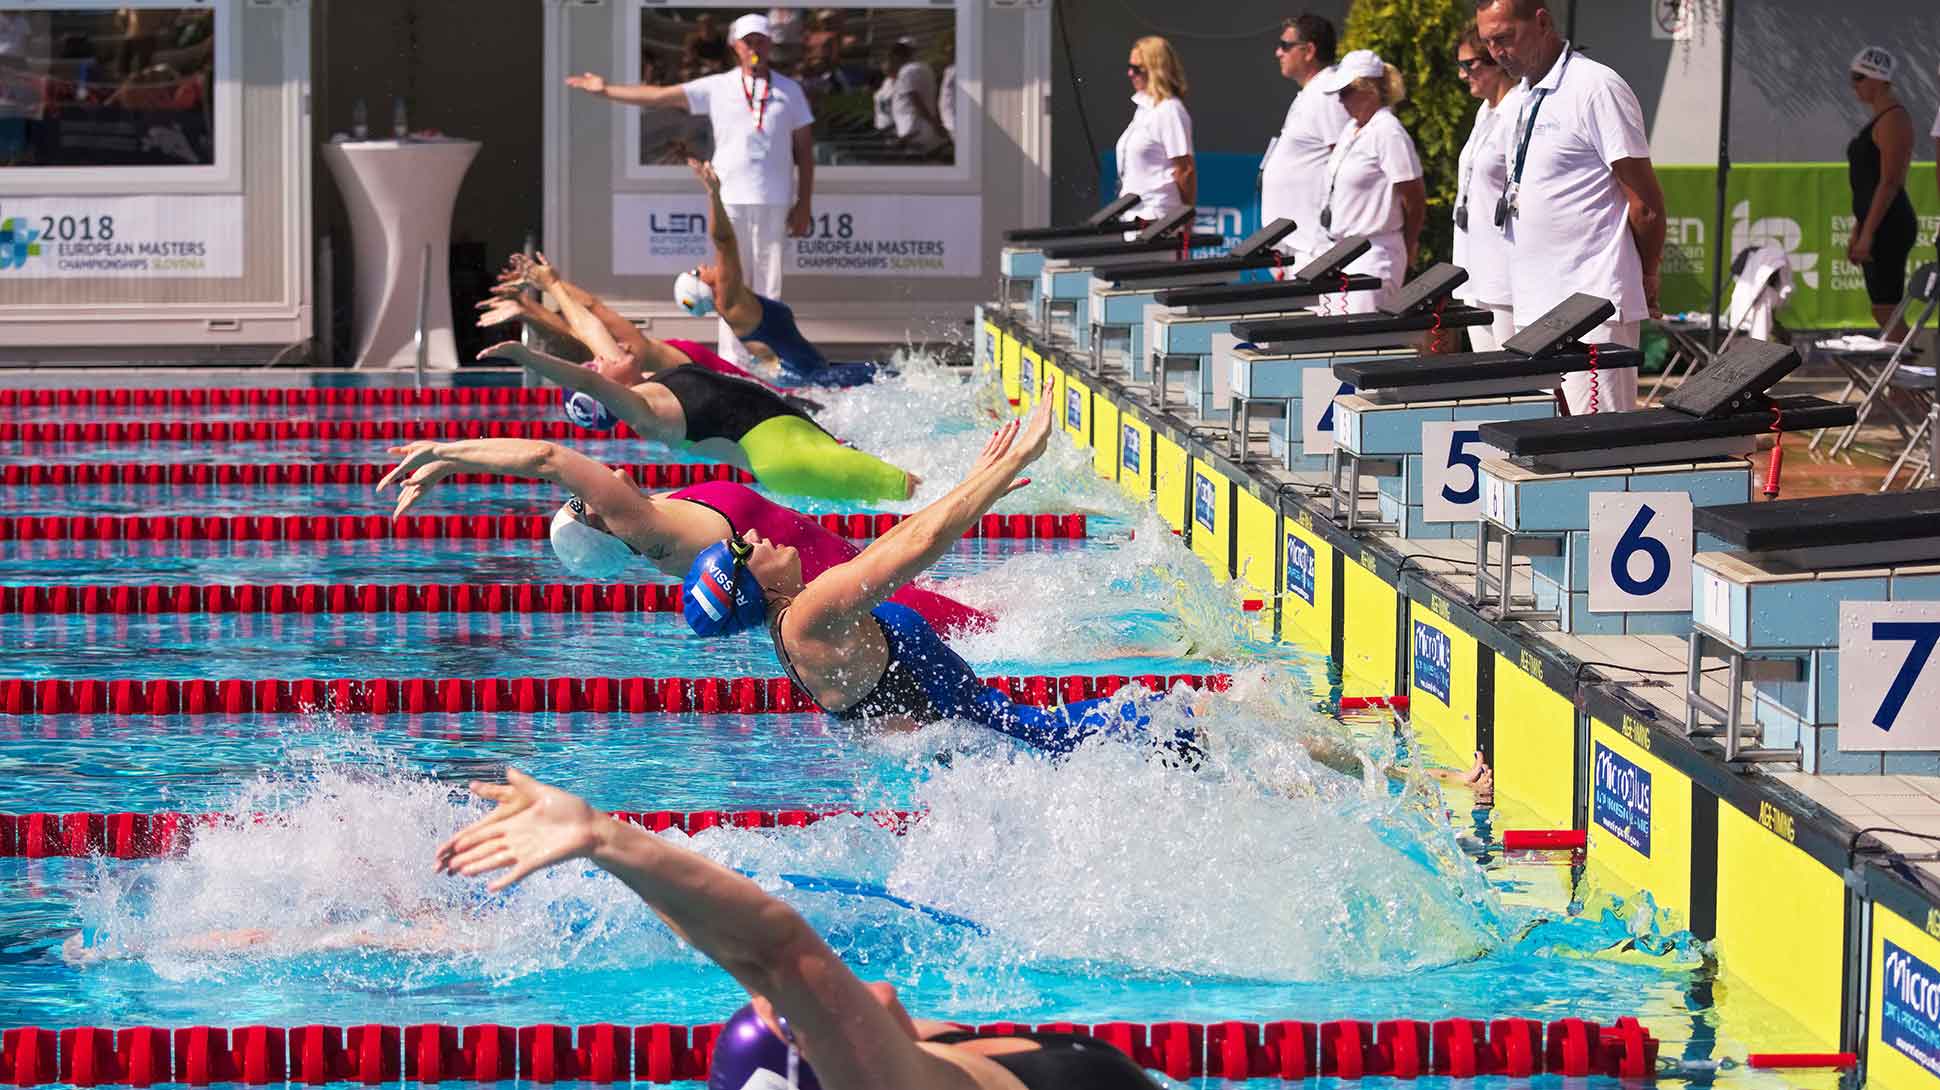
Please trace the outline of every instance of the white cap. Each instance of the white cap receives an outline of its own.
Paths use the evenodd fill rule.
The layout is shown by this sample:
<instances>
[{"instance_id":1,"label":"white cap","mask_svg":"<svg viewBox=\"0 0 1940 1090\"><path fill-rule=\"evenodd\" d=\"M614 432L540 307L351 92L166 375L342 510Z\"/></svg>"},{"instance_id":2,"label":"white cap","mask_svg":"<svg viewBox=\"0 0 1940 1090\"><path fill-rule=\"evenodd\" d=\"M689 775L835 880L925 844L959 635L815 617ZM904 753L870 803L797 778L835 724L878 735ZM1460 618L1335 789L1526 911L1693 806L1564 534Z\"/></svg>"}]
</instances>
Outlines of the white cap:
<instances>
[{"instance_id":1,"label":"white cap","mask_svg":"<svg viewBox=\"0 0 1940 1090\"><path fill-rule=\"evenodd\" d=\"M1355 50L1342 57L1333 69L1318 76L1313 84L1322 94L1335 94L1347 87L1354 80L1363 78L1379 80L1385 76L1386 65L1377 54L1369 50Z\"/></svg>"},{"instance_id":2,"label":"white cap","mask_svg":"<svg viewBox=\"0 0 1940 1090\"><path fill-rule=\"evenodd\" d=\"M714 295L712 289L700 275L697 268L678 275L674 287L674 295L676 303L694 317L704 317L714 312Z\"/></svg>"},{"instance_id":3,"label":"white cap","mask_svg":"<svg viewBox=\"0 0 1940 1090\"><path fill-rule=\"evenodd\" d=\"M616 536L594 528L582 521L574 509L581 501L574 499L563 505L550 524L550 540L556 556L569 571L582 578L603 581L615 579L628 567L635 555L630 546Z\"/></svg>"},{"instance_id":4,"label":"white cap","mask_svg":"<svg viewBox=\"0 0 1940 1090\"><path fill-rule=\"evenodd\" d=\"M766 14L750 13L737 18L731 25L729 36L730 42L735 42L754 34L772 37L770 23Z\"/></svg>"},{"instance_id":5,"label":"white cap","mask_svg":"<svg viewBox=\"0 0 1940 1090\"><path fill-rule=\"evenodd\" d=\"M1896 67L1896 58L1888 49L1875 46L1866 46L1856 54L1850 66L1850 71L1883 82L1892 82Z\"/></svg>"}]
</instances>

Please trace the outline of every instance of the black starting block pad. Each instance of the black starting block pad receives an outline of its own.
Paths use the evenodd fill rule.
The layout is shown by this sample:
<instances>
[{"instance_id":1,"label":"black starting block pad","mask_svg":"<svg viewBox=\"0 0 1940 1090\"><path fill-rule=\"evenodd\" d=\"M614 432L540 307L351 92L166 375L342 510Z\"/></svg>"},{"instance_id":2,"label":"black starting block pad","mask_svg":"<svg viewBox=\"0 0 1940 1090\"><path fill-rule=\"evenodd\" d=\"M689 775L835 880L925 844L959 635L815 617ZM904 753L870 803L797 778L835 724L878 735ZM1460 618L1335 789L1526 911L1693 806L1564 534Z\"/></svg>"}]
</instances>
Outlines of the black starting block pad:
<instances>
[{"instance_id":1,"label":"black starting block pad","mask_svg":"<svg viewBox=\"0 0 1940 1090\"><path fill-rule=\"evenodd\" d=\"M1141 199L1137 194L1124 194L1095 212L1081 224L1070 226L1013 229L1005 232L1004 239L1007 243L1025 244L1086 237L1123 232L1128 226L1120 218L1137 206Z\"/></svg>"},{"instance_id":2,"label":"black starting block pad","mask_svg":"<svg viewBox=\"0 0 1940 1090\"><path fill-rule=\"evenodd\" d=\"M1505 452L1512 460L1548 473L1742 455L1754 447L1757 436L1772 431L1774 406L1779 410L1785 431L1802 431L1851 424L1856 417L1856 405L1838 405L1812 396L1772 399L1724 417L1702 418L1666 409L1657 409L1481 424L1481 441Z\"/></svg>"},{"instance_id":3,"label":"black starting block pad","mask_svg":"<svg viewBox=\"0 0 1940 1090\"><path fill-rule=\"evenodd\" d=\"M1118 266L1099 271L1098 278L1107 281L1115 288L1130 288L1150 290L1164 286L1166 282L1193 280L1200 283L1217 283L1237 273L1274 266L1277 256L1273 247L1294 230L1294 221L1282 217L1242 241L1229 255L1182 261L1158 261Z\"/></svg>"},{"instance_id":4,"label":"black starting block pad","mask_svg":"<svg viewBox=\"0 0 1940 1090\"><path fill-rule=\"evenodd\" d=\"M1416 400L1440 400L1525 393L1557 387L1564 373L1587 369L1588 352L1532 356L1510 351L1377 359L1352 360L1333 365L1333 373L1344 382L1354 384L1360 395L1376 402L1406 402ZM1598 346L1600 368L1640 367L1644 357L1642 351L1614 345Z\"/></svg>"},{"instance_id":5,"label":"black starting block pad","mask_svg":"<svg viewBox=\"0 0 1940 1090\"><path fill-rule=\"evenodd\" d=\"M1402 288L1397 297L1374 314L1312 315L1234 323L1233 332L1243 343L1296 347L1302 351L1341 348L1393 346L1397 338L1437 329L1457 329L1493 324L1494 316L1489 310L1449 304L1454 290L1468 279L1467 272L1444 262L1434 266Z\"/></svg>"},{"instance_id":6,"label":"black starting block pad","mask_svg":"<svg viewBox=\"0 0 1940 1090\"><path fill-rule=\"evenodd\" d=\"M1695 508L1693 528L1713 535L1767 563L1780 563L1804 569L1826 569L1940 559L1940 490L1925 489L1891 493L1870 493Z\"/></svg>"},{"instance_id":7,"label":"black starting block pad","mask_svg":"<svg viewBox=\"0 0 1940 1090\"><path fill-rule=\"evenodd\" d=\"M1185 309L1191 315L1212 316L1223 313L1244 314L1296 309L1296 305L1304 301L1339 293L1343 290L1340 281L1316 281L1295 279L1270 283L1168 288L1157 292L1153 298L1160 305ZM1378 290L1382 283L1378 277L1355 275L1347 278L1348 291Z\"/></svg>"},{"instance_id":8,"label":"black starting block pad","mask_svg":"<svg viewBox=\"0 0 1940 1090\"><path fill-rule=\"evenodd\" d=\"M1186 249L1223 244L1223 236L1190 235L1190 224L1195 214L1193 208L1182 208L1172 215L1141 230L1130 240L1117 237L1093 238L1047 244L1041 248L1047 259L1080 262L1086 258L1131 255L1179 250L1183 238Z\"/></svg>"},{"instance_id":9,"label":"black starting block pad","mask_svg":"<svg viewBox=\"0 0 1940 1090\"><path fill-rule=\"evenodd\" d=\"M1688 378L1665 399L1665 407L1690 415L1708 418L1727 416L1760 401L1765 391L1800 365L1800 356L1788 346L1746 338L1736 342L1730 350Z\"/></svg>"}]
</instances>

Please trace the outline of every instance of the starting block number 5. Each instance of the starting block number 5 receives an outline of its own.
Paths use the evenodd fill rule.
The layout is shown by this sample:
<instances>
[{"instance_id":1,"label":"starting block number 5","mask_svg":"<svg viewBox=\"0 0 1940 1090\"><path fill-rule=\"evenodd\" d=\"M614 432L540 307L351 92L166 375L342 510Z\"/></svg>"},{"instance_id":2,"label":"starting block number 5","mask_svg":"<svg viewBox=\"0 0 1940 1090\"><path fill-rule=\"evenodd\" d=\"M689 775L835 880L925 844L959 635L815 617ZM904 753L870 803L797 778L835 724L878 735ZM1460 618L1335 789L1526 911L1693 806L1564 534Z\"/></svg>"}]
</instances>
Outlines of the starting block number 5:
<instances>
[{"instance_id":1,"label":"starting block number 5","mask_svg":"<svg viewBox=\"0 0 1940 1090\"><path fill-rule=\"evenodd\" d=\"M1940 701L1940 669L1934 665L1936 647L1940 647L1940 602L1845 602L1840 603L1839 707L1839 747L1841 751L1940 750L1940 719L1930 712Z\"/></svg>"},{"instance_id":2,"label":"starting block number 5","mask_svg":"<svg viewBox=\"0 0 1940 1090\"><path fill-rule=\"evenodd\" d=\"M1481 442L1479 428L1484 421L1428 422L1422 424L1422 485L1423 521L1428 523L1473 522L1481 512L1483 479L1480 470L1481 460L1504 457L1502 452Z\"/></svg>"},{"instance_id":3,"label":"starting block number 5","mask_svg":"<svg viewBox=\"0 0 1940 1090\"><path fill-rule=\"evenodd\" d=\"M1692 609L1693 519L1691 497L1686 493L1603 493L1590 496L1589 539L1589 608L1592 613L1686 612Z\"/></svg>"}]
</instances>

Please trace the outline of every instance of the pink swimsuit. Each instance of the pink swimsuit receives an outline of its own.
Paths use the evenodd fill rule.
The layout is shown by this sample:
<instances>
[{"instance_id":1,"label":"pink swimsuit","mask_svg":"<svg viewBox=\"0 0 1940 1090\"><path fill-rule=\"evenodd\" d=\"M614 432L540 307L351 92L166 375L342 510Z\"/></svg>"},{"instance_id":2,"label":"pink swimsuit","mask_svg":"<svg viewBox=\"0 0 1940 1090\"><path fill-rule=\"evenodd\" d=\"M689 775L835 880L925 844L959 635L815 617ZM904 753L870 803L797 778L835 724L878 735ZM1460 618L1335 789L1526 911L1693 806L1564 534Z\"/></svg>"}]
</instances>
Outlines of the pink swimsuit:
<instances>
[{"instance_id":1,"label":"pink swimsuit","mask_svg":"<svg viewBox=\"0 0 1940 1090\"><path fill-rule=\"evenodd\" d=\"M859 552L849 541L828 531L811 518L767 500L744 485L727 482L706 482L671 493L671 498L697 503L721 514L737 534L751 530L772 541L798 549L804 581L811 581L824 571L854 558ZM906 585L888 599L914 609L940 633L949 634L972 630L992 623L992 617L945 596Z\"/></svg>"},{"instance_id":2,"label":"pink swimsuit","mask_svg":"<svg viewBox=\"0 0 1940 1090\"><path fill-rule=\"evenodd\" d=\"M773 386L699 344L688 340L670 339L664 342L687 356L690 361L704 368L755 382L773 391Z\"/></svg>"}]
</instances>

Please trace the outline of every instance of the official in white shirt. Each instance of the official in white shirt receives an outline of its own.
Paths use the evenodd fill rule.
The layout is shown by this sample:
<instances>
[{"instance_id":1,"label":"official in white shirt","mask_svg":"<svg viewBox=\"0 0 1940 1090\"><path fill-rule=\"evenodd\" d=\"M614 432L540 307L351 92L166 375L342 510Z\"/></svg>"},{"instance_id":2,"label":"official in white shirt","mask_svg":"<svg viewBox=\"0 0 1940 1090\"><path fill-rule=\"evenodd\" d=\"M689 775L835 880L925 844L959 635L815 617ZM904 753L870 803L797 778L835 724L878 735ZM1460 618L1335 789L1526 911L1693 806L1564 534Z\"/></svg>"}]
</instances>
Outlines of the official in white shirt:
<instances>
[{"instance_id":1,"label":"official in white shirt","mask_svg":"<svg viewBox=\"0 0 1940 1090\"><path fill-rule=\"evenodd\" d=\"M949 141L937 107L938 90L936 76L928 64L916 59L913 39L903 38L893 45L890 52L891 66L895 73L890 101L891 114L896 134L905 148L920 155L927 156Z\"/></svg>"},{"instance_id":2,"label":"official in white shirt","mask_svg":"<svg viewBox=\"0 0 1940 1090\"><path fill-rule=\"evenodd\" d=\"M711 161L722 182L722 198L735 229L747 284L757 294L780 299L786 235L808 235L811 226L814 161L811 105L797 82L770 69L772 47L767 16L749 13L733 22L728 39L740 62L737 68L673 86L611 85L593 72L567 78L570 87L613 100L649 108L684 108L711 121L715 150ZM744 366L751 360L746 349L724 321L720 324L719 354Z\"/></svg>"},{"instance_id":3,"label":"official in white shirt","mask_svg":"<svg viewBox=\"0 0 1940 1090\"><path fill-rule=\"evenodd\" d=\"M1510 243L1512 292L1517 329L1524 328L1576 292L1611 300L1618 308L1614 320L1588 338L1637 348L1643 319L1662 315L1658 305L1659 273L1666 231L1663 194L1652 167L1641 107L1633 91L1612 69L1571 50L1557 28L1547 0L1478 0L1476 29L1498 63L1520 86L1499 107L1512 123L1501 131L1509 181L1499 218ZM1564 390L1571 413L1628 411L1636 407L1637 379L1635 368L1566 374Z\"/></svg>"},{"instance_id":4,"label":"official in white shirt","mask_svg":"<svg viewBox=\"0 0 1940 1090\"><path fill-rule=\"evenodd\" d=\"M1336 138L1351 121L1338 98L1315 87L1316 80L1333 73L1336 60L1336 31L1331 21L1308 12L1285 21L1275 47L1280 75L1302 87L1287 110L1282 129L1269 145L1261 168L1261 223L1290 217L1297 229L1279 244L1297 268L1325 251L1326 234L1317 224L1326 194L1326 169Z\"/></svg>"},{"instance_id":5,"label":"official in white shirt","mask_svg":"<svg viewBox=\"0 0 1940 1090\"><path fill-rule=\"evenodd\" d=\"M1126 218L1148 222L1157 221L1197 202L1191 119L1182 100L1188 88L1183 68L1168 40L1152 35L1135 42L1126 69L1134 92L1135 114L1115 145L1121 195L1137 194L1141 202L1128 213Z\"/></svg>"},{"instance_id":6,"label":"official in white shirt","mask_svg":"<svg viewBox=\"0 0 1940 1090\"><path fill-rule=\"evenodd\" d=\"M1470 274L1455 296L1473 307L1491 310L1496 319L1490 327L1471 327L1468 334L1474 352L1494 352L1513 335L1515 329L1509 269L1510 247L1505 235L1493 225L1494 210L1506 190L1507 164L1500 150L1500 128L1507 124L1498 107L1515 83L1496 63L1472 26L1462 37L1457 48L1457 66L1473 97L1481 100L1476 120L1458 160L1458 189L1454 207L1453 262Z\"/></svg>"},{"instance_id":7,"label":"official in white shirt","mask_svg":"<svg viewBox=\"0 0 1940 1090\"><path fill-rule=\"evenodd\" d=\"M1345 301L1347 313L1373 313L1397 291L1416 257L1427 205L1421 164L1414 142L1389 107L1406 96L1402 75L1369 50L1356 50L1343 58L1332 73L1313 82L1322 92L1337 95L1351 120L1338 135L1326 169L1324 203L1317 221L1327 245L1355 236L1366 236L1371 244L1369 251L1346 268L1348 273L1376 276L1384 282L1381 290L1351 293Z\"/></svg>"}]
</instances>

